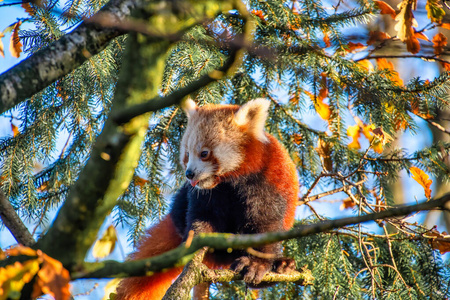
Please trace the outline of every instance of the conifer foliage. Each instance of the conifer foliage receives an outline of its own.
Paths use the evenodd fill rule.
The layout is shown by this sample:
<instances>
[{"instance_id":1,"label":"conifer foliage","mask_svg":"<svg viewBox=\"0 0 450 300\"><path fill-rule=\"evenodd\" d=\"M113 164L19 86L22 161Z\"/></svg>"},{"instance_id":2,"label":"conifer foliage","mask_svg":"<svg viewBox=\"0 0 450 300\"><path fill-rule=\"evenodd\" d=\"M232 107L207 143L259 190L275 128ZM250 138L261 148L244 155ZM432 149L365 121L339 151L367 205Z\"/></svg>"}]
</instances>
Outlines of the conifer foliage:
<instances>
[{"instance_id":1,"label":"conifer foliage","mask_svg":"<svg viewBox=\"0 0 450 300\"><path fill-rule=\"evenodd\" d=\"M396 8L383 1L330 1L310 0L278 1L118 1L41 0L22 3L28 16L4 28L0 36L0 55L8 54L1 40L10 37L10 54L15 57L29 55L28 59L0 75L0 112L11 122L11 134L0 137L0 203L0 214L7 229L25 232L7 221L6 205L12 205L17 214L16 223L27 222L33 242L25 242L15 233L17 241L33 248L16 247L0 253L0 299L17 299L49 294L58 299L69 299L68 283L70 279L140 275L152 270L148 264L126 269L126 264L117 263L115 270L84 262L86 254L94 242L102 258L115 249L116 233L112 225L96 243L103 220L110 214L114 225L128 227L128 242L136 242L150 222L163 217L170 202L169 194L185 181L179 161L179 145L187 119L178 105L188 94L200 105L211 103L243 103L261 96L272 101L266 129L285 145L297 166L302 186L299 207L312 213L306 220L298 220L298 226L326 223L327 210L338 207L331 204L316 205L317 199L337 199L342 210L356 216L380 213L394 208L396 197L389 188L402 172L416 181L419 199L434 201L433 182L450 183L449 142L441 141L410 151L391 146L392 140L406 132L422 137L421 123L427 123L450 135L450 130L440 123L439 112L449 108L450 62L445 31L450 29L446 18L447 8L435 0L400 0ZM314 279L309 283L286 282L258 291L248 290L241 281L211 283L209 299L435 299L450 298L450 270L441 255L450 251L450 238L440 227L427 228L416 220L400 214L395 217L374 220L377 228L368 229L360 224L322 230L315 234L303 234L284 242L286 255L295 258L299 270L308 270ZM444 71L434 78L419 77L404 81L392 61L415 60L425 68L441 67ZM380 21L383 15L391 16L395 23L396 36L368 28ZM79 41L84 31L89 38L88 45L54 55L54 49ZM53 79L52 70L41 68L39 57L54 61L53 67L69 66ZM44 79L53 82L43 90L33 90L33 80ZM21 99L15 90L28 90L33 96ZM426 14L419 25L415 18L424 6ZM180 252L184 262L191 253ZM123 8L127 17L115 15ZM112 32L102 36L97 33L103 30ZM34 65L26 65L30 59L36 59ZM450 200L448 193L438 199Z\"/></svg>"}]
</instances>

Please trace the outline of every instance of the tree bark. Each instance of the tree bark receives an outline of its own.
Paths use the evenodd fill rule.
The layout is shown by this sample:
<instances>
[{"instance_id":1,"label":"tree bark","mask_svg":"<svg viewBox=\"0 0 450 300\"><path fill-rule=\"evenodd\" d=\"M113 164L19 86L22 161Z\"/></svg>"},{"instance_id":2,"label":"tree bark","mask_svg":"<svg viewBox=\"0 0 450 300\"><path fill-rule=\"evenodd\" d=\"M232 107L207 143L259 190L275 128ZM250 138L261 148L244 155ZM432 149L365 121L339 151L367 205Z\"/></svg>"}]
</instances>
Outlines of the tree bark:
<instances>
[{"instance_id":1,"label":"tree bark","mask_svg":"<svg viewBox=\"0 0 450 300\"><path fill-rule=\"evenodd\" d=\"M97 54L105 48L112 39L125 33L115 28L104 28L88 21L84 21L76 29L62 37L47 47L33 54L29 57L0 75L0 114L14 107L20 103L43 89L52 83L66 75L78 67L91 56ZM130 11L141 3L141 0L112 0L102 8L99 13L103 14L107 13L109 18L114 19L118 23L130 15Z\"/></svg>"}]
</instances>

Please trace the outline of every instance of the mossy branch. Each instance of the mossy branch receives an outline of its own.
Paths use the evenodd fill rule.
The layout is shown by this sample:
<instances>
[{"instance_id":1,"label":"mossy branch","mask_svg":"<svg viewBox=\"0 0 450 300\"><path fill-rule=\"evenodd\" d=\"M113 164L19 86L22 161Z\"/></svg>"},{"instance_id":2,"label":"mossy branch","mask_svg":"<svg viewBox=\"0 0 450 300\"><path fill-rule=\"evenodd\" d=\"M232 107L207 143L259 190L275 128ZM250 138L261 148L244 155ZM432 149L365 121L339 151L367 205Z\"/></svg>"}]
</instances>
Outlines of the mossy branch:
<instances>
[{"instance_id":1,"label":"mossy branch","mask_svg":"<svg viewBox=\"0 0 450 300\"><path fill-rule=\"evenodd\" d=\"M244 249L251 247L259 246L293 238L297 238L328 231L350 225L408 215L415 212L437 209L444 209L444 205L450 200L450 192L439 198L418 204L412 205L403 205L380 212L364 215L331 220L322 221L314 224L297 226L291 230L284 232L273 232L258 234L252 234L238 235L218 233L208 234L200 234L193 239L189 248L183 244L177 248L155 257L141 260L122 262L109 261L98 263L86 263L78 267L78 271L72 275L72 279L115 277L142 276L147 275L175 266L185 265L186 261L191 259L195 252L204 247L216 249Z\"/></svg>"}]
</instances>

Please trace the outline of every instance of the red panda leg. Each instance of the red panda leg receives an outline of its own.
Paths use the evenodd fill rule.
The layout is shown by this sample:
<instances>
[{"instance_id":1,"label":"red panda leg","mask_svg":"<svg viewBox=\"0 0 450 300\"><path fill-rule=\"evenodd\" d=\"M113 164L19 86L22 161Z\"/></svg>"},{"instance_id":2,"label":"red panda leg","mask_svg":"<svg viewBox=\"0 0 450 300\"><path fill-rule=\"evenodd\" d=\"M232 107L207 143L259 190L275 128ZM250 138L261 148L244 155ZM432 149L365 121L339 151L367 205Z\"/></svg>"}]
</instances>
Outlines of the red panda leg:
<instances>
[{"instance_id":1,"label":"red panda leg","mask_svg":"<svg viewBox=\"0 0 450 300\"><path fill-rule=\"evenodd\" d=\"M182 267L176 267L163 272L156 273L152 276L134 277L123 279L119 284L116 291L117 295L116 300L140 300L149 299L154 300L161 299L174 280L182 271ZM181 236L177 232L175 226L170 215L167 215L161 222L150 228L147 232L147 236L141 240L135 253L130 256L131 260L136 260L155 256L175 248L181 244L182 240Z\"/></svg>"}]
</instances>

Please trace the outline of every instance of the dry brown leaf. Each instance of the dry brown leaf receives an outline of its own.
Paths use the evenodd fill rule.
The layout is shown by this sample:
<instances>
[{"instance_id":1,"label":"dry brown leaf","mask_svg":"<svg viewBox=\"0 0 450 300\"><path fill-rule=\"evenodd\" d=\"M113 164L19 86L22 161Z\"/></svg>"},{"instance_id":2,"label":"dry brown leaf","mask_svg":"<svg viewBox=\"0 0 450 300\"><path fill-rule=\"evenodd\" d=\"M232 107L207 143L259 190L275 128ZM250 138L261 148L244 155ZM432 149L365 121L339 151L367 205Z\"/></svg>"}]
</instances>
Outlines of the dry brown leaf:
<instances>
[{"instance_id":1,"label":"dry brown leaf","mask_svg":"<svg viewBox=\"0 0 450 300\"><path fill-rule=\"evenodd\" d=\"M32 298L38 297L43 294L47 294L52 296L56 300L66 300L70 299L70 290L69 292L70 284L69 286L70 278L69 273L63 266L61 262L52 258L38 250L38 253L43 262L40 269L37 274L37 278L33 288Z\"/></svg>"},{"instance_id":2,"label":"dry brown leaf","mask_svg":"<svg viewBox=\"0 0 450 300\"><path fill-rule=\"evenodd\" d=\"M447 44L447 37L441 33L438 33L433 37L432 42L433 42L434 54L439 55L444 51L445 47Z\"/></svg>"},{"instance_id":3,"label":"dry brown leaf","mask_svg":"<svg viewBox=\"0 0 450 300\"><path fill-rule=\"evenodd\" d=\"M358 43L349 42L347 45L348 50L346 51L353 53L359 51L357 50L362 50L368 47L363 44L358 42Z\"/></svg>"},{"instance_id":4,"label":"dry brown leaf","mask_svg":"<svg viewBox=\"0 0 450 300\"><path fill-rule=\"evenodd\" d=\"M23 2L21 5L30 16L34 16L34 9L31 7L30 2Z\"/></svg>"},{"instance_id":5,"label":"dry brown leaf","mask_svg":"<svg viewBox=\"0 0 450 300\"><path fill-rule=\"evenodd\" d=\"M318 144L316 148L316 150L322 162L323 167L325 171L331 172L333 168L331 157L331 154L332 144L327 142L320 138L318 140Z\"/></svg>"},{"instance_id":6,"label":"dry brown leaf","mask_svg":"<svg viewBox=\"0 0 450 300\"><path fill-rule=\"evenodd\" d=\"M11 53L12 56L16 58L19 58L20 54L22 51L22 46L23 46L20 40L19 33L20 26L22 23L22 21L18 21L14 26L12 32L10 41L10 45L9 49Z\"/></svg>"},{"instance_id":7,"label":"dry brown leaf","mask_svg":"<svg viewBox=\"0 0 450 300\"><path fill-rule=\"evenodd\" d=\"M431 194L432 190L430 188L432 181L426 173L420 169L414 166L409 169L413 176L412 177L415 181L419 183L423 187L425 192L425 196L429 199L431 198Z\"/></svg>"},{"instance_id":8,"label":"dry brown leaf","mask_svg":"<svg viewBox=\"0 0 450 300\"><path fill-rule=\"evenodd\" d=\"M447 233L445 231L442 233L440 233L436 230L434 230L429 233L426 234L433 237L435 237L428 241L433 249L439 250L440 254L444 254L445 253L450 252L450 238L446 237Z\"/></svg>"},{"instance_id":9,"label":"dry brown leaf","mask_svg":"<svg viewBox=\"0 0 450 300\"><path fill-rule=\"evenodd\" d=\"M373 44L378 43L391 38L392 37L388 34L384 32L378 31L370 31L369 34L369 38L367 42L368 45L372 45Z\"/></svg>"},{"instance_id":10,"label":"dry brown leaf","mask_svg":"<svg viewBox=\"0 0 450 300\"><path fill-rule=\"evenodd\" d=\"M347 198L343 200L341 206L340 205L340 210L342 210L352 208L356 206L356 204L351 198Z\"/></svg>"},{"instance_id":11,"label":"dry brown leaf","mask_svg":"<svg viewBox=\"0 0 450 300\"><path fill-rule=\"evenodd\" d=\"M135 185L141 187L141 188L149 181L139 176L134 176L134 183Z\"/></svg>"},{"instance_id":12,"label":"dry brown leaf","mask_svg":"<svg viewBox=\"0 0 450 300\"><path fill-rule=\"evenodd\" d=\"M417 22L414 17L413 12L416 7L416 0L403 0L398 6L400 11L395 18L397 22L394 28L397 32L397 37L403 42L407 43L407 50L415 55L420 49L420 45L417 39L414 35L414 31L413 27L417 27L418 26Z\"/></svg>"},{"instance_id":13,"label":"dry brown leaf","mask_svg":"<svg viewBox=\"0 0 450 300\"><path fill-rule=\"evenodd\" d=\"M383 1L380 1L374 0L375 5L380 9L380 13L382 14L386 14L390 15L394 20L396 16L396 12L395 11L390 5Z\"/></svg>"}]
</instances>

